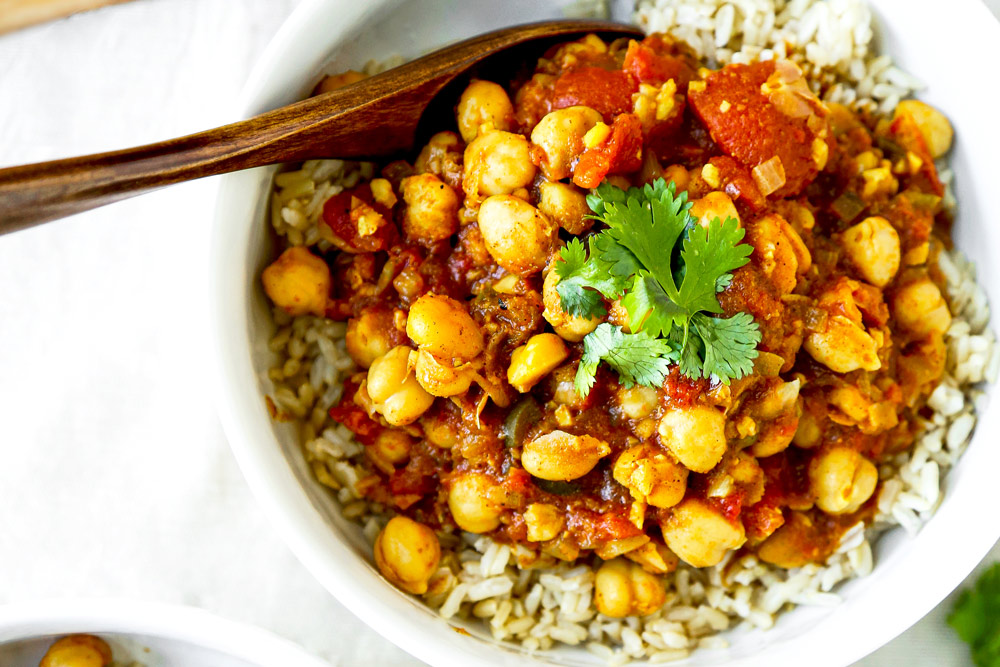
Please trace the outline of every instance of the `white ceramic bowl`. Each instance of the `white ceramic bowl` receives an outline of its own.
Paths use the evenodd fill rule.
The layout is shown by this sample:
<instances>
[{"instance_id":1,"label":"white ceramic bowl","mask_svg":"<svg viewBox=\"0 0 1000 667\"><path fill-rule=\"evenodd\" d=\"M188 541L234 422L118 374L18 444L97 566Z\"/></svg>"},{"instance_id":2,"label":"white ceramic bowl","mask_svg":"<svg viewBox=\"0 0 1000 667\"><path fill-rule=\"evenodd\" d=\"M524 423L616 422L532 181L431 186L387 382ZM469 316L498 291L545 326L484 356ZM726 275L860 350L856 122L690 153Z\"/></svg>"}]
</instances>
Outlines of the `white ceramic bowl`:
<instances>
[{"instance_id":1,"label":"white ceramic bowl","mask_svg":"<svg viewBox=\"0 0 1000 667\"><path fill-rule=\"evenodd\" d=\"M55 639L69 634L82 633L95 634L109 643L117 662L139 661L146 667L330 667L327 663L309 654L295 644L264 630L222 618L201 609L157 603L108 599L75 599L26 602L0 606L0 665L7 667L35 667Z\"/></svg>"},{"instance_id":2,"label":"white ceramic bowl","mask_svg":"<svg viewBox=\"0 0 1000 667\"><path fill-rule=\"evenodd\" d=\"M376 630L410 653L432 664L467 667L545 661L461 632L379 578L358 528L341 519L331 497L310 477L291 427L270 421L263 400L269 356L266 344L272 329L258 276L270 257L266 204L273 168L224 177L220 190L212 248L213 335L218 366L220 412L230 443L258 500L296 554L330 592ZM991 511L1000 459L998 415L994 405L981 417L974 440L959 465L948 474L945 499L937 514L915 538L896 530L877 543L875 573L843 586L844 603L832 609L801 608L783 616L773 630L733 635L729 650L697 652L687 664L799 665L804 654L813 666L846 665L879 647L919 619L961 582L1000 535L1000 519ZM1000 59L1000 28L979 0L952 0L945 12L935 0L877 0L872 3L880 22L883 47L902 67L928 83L925 99L948 114L956 129L956 145L952 157L960 211L955 235L958 245L980 265L979 277L994 304L1000 303L998 266L987 259L1000 256L1000 238L991 201L998 181L996 157L1000 152L993 114L1000 106L1000 92L987 82L991 69ZM489 1L401 0L304 0L267 50L247 86L242 113L248 116L303 97L331 62L343 69L394 54L413 56L453 40L504 25L560 15L557 4L527 0ZM588 655L568 649L557 652L559 663L592 662ZM616 18L628 18L619 6Z\"/></svg>"}]
</instances>

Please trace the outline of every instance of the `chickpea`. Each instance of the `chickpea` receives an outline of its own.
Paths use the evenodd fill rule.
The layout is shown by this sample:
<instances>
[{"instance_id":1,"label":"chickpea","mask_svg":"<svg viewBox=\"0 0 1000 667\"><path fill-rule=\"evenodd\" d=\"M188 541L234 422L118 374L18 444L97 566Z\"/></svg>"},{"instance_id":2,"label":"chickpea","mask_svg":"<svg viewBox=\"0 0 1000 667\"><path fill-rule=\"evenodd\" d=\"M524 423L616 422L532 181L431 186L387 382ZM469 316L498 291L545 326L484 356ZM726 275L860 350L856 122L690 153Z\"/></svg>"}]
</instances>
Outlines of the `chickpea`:
<instances>
[{"instance_id":1,"label":"chickpea","mask_svg":"<svg viewBox=\"0 0 1000 667\"><path fill-rule=\"evenodd\" d=\"M704 500L688 498L673 508L667 520L661 523L661 529L667 545L681 560L695 567L708 567L716 565L721 561L727 551L737 549L745 543L746 537L742 523L729 521Z\"/></svg>"},{"instance_id":2,"label":"chickpea","mask_svg":"<svg viewBox=\"0 0 1000 667\"><path fill-rule=\"evenodd\" d=\"M458 213L460 206L459 198L453 189L432 173L424 173L404 178L400 185L400 191L406 205L403 216L403 230L408 240L437 241L446 239L456 232L459 226Z\"/></svg>"},{"instance_id":3,"label":"chickpea","mask_svg":"<svg viewBox=\"0 0 1000 667\"><path fill-rule=\"evenodd\" d=\"M265 292L274 304L293 316L312 314L320 317L324 316L331 286L331 276L329 268L323 259L312 254L306 247L295 246L287 249L269 266L262 272L262 281Z\"/></svg>"},{"instance_id":4,"label":"chickpea","mask_svg":"<svg viewBox=\"0 0 1000 667\"><path fill-rule=\"evenodd\" d=\"M526 509L523 515L527 529L527 540L535 542L548 541L556 538L565 524L565 518L557 507L544 503L532 503Z\"/></svg>"},{"instance_id":5,"label":"chickpea","mask_svg":"<svg viewBox=\"0 0 1000 667\"><path fill-rule=\"evenodd\" d=\"M595 576L594 589L594 603L599 612L609 617L620 618L632 615L648 615L658 610L666 601L666 593L661 579L646 571L639 565L622 558L616 558L602 564Z\"/></svg>"},{"instance_id":6,"label":"chickpea","mask_svg":"<svg viewBox=\"0 0 1000 667\"><path fill-rule=\"evenodd\" d=\"M744 506L749 506L755 504L763 497L765 481L763 470L758 463L757 459L744 451L740 451L726 456L721 463L708 474L706 480L705 495L710 498L724 498L736 493L742 497Z\"/></svg>"},{"instance_id":7,"label":"chickpea","mask_svg":"<svg viewBox=\"0 0 1000 667\"><path fill-rule=\"evenodd\" d=\"M373 444L374 450L378 457L392 466L406 461L409 457L412 444L412 439L405 432L393 429L385 429L378 434Z\"/></svg>"},{"instance_id":8,"label":"chickpea","mask_svg":"<svg viewBox=\"0 0 1000 667\"><path fill-rule=\"evenodd\" d=\"M378 568L385 578L404 591L419 595L427 591L429 580L437 570L441 556L439 540L433 531L425 525L403 516L396 516L391 519L376 539L374 546L374 558Z\"/></svg>"},{"instance_id":9,"label":"chickpea","mask_svg":"<svg viewBox=\"0 0 1000 667\"><path fill-rule=\"evenodd\" d=\"M820 427L814 416L806 411L801 417L796 431L793 438L795 445L803 449L809 449L817 445L822 434Z\"/></svg>"},{"instance_id":10,"label":"chickpea","mask_svg":"<svg viewBox=\"0 0 1000 667\"><path fill-rule=\"evenodd\" d=\"M707 228L717 217L722 223L728 218L733 218L740 224L740 216L732 200L726 193L719 191L713 191L703 197L692 202L690 214L697 219L700 225Z\"/></svg>"},{"instance_id":11,"label":"chickpea","mask_svg":"<svg viewBox=\"0 0 1000 667\"><path fill-rule=\"evenodd\" d=\"M780 293L785 294L792 292L796 285L798 275L808 268L808 264L803 265L803 258L808 262L811 258L800 237L780 215L770 214L754 220L747 225L746 242L754 248L754 257L765 274L778 289Z\"/></svg>"},{"instance_id":12,"label":"chickpea","mask_svg":"<svg viewBox=\"0 0 1000 667\"><path fill-rule=\"evenodd\" d=\"M415 377L420 385L431 395L446 397L460 395L466 393L470 386L472 378L470 374L464 370L457 369L449 363L441 361L425 350L420 350L411 354Z\"/></svg>"},{"instance_id":13,"label":"chickpea","mask_svg":"<svg viewBox=\"0 0 1000 667\"><path fill-rule=\"evenodd\" d=\"M649 444L639 444L626 449L616 460L613 470L614 479L629 489L633 498L661 508L671 507L678 504L685 496L688 474L688 470L673 460L668 454Z\"/></svg>"},{"instance_id":14,"label":"chickpea","mask_svg":"<svg viewBox=\"0 0 1000 667\"><path fill-rule=\"evenodd\" d=\"M543 316L549 323L560 337L571 342L578 342L595 329L601 323L601 318L595 317L586 318L569 314L562 309L560 297L556 288L559 281L559 277L553 266L555 259L549 265L543 284L543 301L544 305Z\"/></svg>"},{"instance_id":15,"label":"chickpea","mask_svg":"<svg viewBox=\"0 0 1000 667\"><path fill-rule=\"evenodd\" d=\"M665 545L651 541L625 554L624 557L640 565L643 570L652 574L665 574L676 570L679 560Z\"/></svg>"},{"instance_id":16,"label":"chickpea","mask_svg":"<svg viewBox=\"0 0 1000 667\"><path fill-rule=\"evenodd\" d=\"M445 449L449 449L460 442L460 435L455 425L442 414L432 414L423 416L420 420L420 424L423 430L424 437L427 441L436 446Z\"/></svg>"},{"instance_id":17,"label":"chickpea","mask_svg":"<svg viewBox=\"0 0 1000 667\"><path fill-rule=\"evenodd\" d=\"M374 403L380 403L390 397L405 380L408 373L407 363L411 349L406 346L396 346L387 353L374 361L368 372L366 388L369 396Z\"/></svg>"},{"instance_id":18,"label":"chickpea","mask_svg":"<svg viewBox=\"0 0 1000 667\"><path fill-rule=\"evenodd\" d=\"M521 458L521 462L525 470L535 477L551 481L568 481L584 476L594 468L600 459L610 453L610 447L603 441L588 435L575 435L556 429L524 444Z\"/></svg>"},{"instance_id":19,"label":"chickpea","mask_svg":"<svg viewBox=\"0 0 1000 667\"><path fill-rule=\"evenodd\" d=\"M900 263L900 242L897 232L885 218L878 216L871 216L845 230L841 237L841 244L851 262L866 281L878 287L883 287L890 282L898 270Z\"/></svg>"},{"instance_id":20,"label":"chickpea","mask_svg":"<svg viewBox=\"0 0 1000 667\"><path fill-rule=\"evenodd\" d=\"M696 405L686 409L671 409L664 413L659 422L658 431L661 443L689 470L700 473L708 472L721 460L726 450L725 418L722 412L712 407L701 405Z\"/></svg>"},{"instance_id":21,"label":"chickpea","mask_svg":"<svg viewBox=\"0 0 1000 667\"><path fill-rule=\"evenodd\" d=\"M905 331L915 336L921 337L931 333L944 333L950 326L952 317L949 308L938 287L930 279L924 278L905 285L896 292L891 302L892 313L900 327Z\"/></svg>"},{"instance_id":22,"label":"chickpea","mask_svg":"<svg viewBox=\"0 0 1000 667\"><path fill-rule=\"evenodd\" d=\"M820 509L830 514L842 514L854 512L871 497L874 492L878 479L877 469L869 460L856 451L847 447L838 446L820 451L810 462L808 469L810 488Z\"/></svg>"},{"instance_id":23,"label":"chickpea","mask_svg":"<svg viewBox=\"0 0 1000 667\"><path fill-rule=\"evenodd\" d=\"M367 377L366 389L376 411L380 412L389 424L396 426L410 424L426 411L434 401L434 397L422 388L408 367L408 361L411 350L408 346L397 346L371 364Z\"/></svg>"},{"instance_id":24,"label":"chickpea","mask_svg":"<svg viewBox=\"0 0 1000 667\"><path fill-rule=\"evenodd\" d=\"M586 201L586 194L574 185L558 182L543 181L539 186L539 194L538 209L570 234L577 235L583 234L593 226L593 220L585 217L591 213Z\"/></svg>"},{"instance_id":25,"label":"chickpea","mask_svg":"<svg viewBox=\"0 0 1000 667\"><path fill-rule=\"evenodd\" d=\"M413 303L409 311L406 326L407 335L422 349L442 359L471 360L480 354L484 347L483 335L479 327L469 314L463 303L445 295L433 294L426 294Z\"/></svg>"},{"instance_id":26,"label":"chickpea","mask_svg":"<svg viewBox=\"0 0 1000 667\"><path fill-rule=\"evenodd\" d=\"M465 175L463 179L463 188L469 197L507 194L530 185L535 177L536 169L530 158L530 145L522 135L496 130L480 132L479 136L467 146L464 155Z\"/></svg>"},{"instance_id":27,"label":"chickpea","mask_svg":"<svg viewBox=\"0 0 1000 667\"><path fill-rule=\"evenodd\" d=\"M448 494L448 503L453 519L460 529L468 532L480 534L495 530L499 525L503 508L491 498L491 490L496 486L491 478L481 473L464 473L452 479Z\"/></svg>"},{"instance_id":28,"label":"chickpea","mask_svg":"<svg viewBox=\"0 0 1000 667\"><path fill-rule=\"evenodd\" d=\"M577 370L577 364L571 363L558 368L551 374L552 400L558 405L579 409L583 409L586 405L586 398L580 396L576 389L575 382L575 377Z\"/></svg>"},{"instance_id":29,"label":"chickpea","mask_svg":"<svg viewBox=\"0 0 1000 667\"><path fill-rule=\"evenodd\" d=\"M489 124L497 130L509 131L514 123L514 109L510 99L505 90L499 84L482 80L473 80L462 93L457 108L457 123L464 142L471 142L476 138L481 126Z\"/></svg>"},{"instance_id":30,"label":"chickpea","mask_svg":"<svg viewBox=\"0 0 1000 667\"><path fill-rule=\"evenodd\" d=\"M761 543L756 550L756 554L761 561L785 568L797 568L802 567L811 562L811 554L803 546L815 542L816 532L815 527L811 519L802 512L791 511L787 521Z\"/></svg>"},{"instance_id":31,"label":"chickpea","mask_svg":"<svg viewBox=\"0 0 1000 667\"><path fill-rule=\"evenodd\" d=\"M397 391L380 404L375 404L375 408L391 426L401 426L413 423L424 412L428 409L435 398L422 389L411 374Z\"/></svg>"},{"instance_id":32,"label":"chickpea","mask_svg":"<svg viewBox=\"0 0 1000 667\"><path fill-rule=\"evenodd\" d=\"M353 360L362 368L369 368L376 359L384 355L393 347L392 340L392 333L395 329L392 312L386 309L372 308L365 308L358 317L349 319L345 339L345 343L347 351Z\"/></svg>"},{"instance_id":33,"label":"chickpea","mask_svg":"<svg viewBox=\"0 0 1000 667\"><path fill-rule=\"evenodd\" d=\"M556 247L558 226L545 215L524 200L508 195L498 195L487 198L482 204L478 216L479 225L487 250L499 265L511 273L529 275L538 272L544 267L549 254Z\"/></svg>"},{"instance_id":34,"label":"chickpea","mask_svg":"<svg viewBox=\"0 0 1000 667\"><path fill-rule=\"evenodd\" d=\"M682 165L674 164L663 168L663 177L668 183L672 181L675 185L675 192L678 194L688 189L690 182L690 174Z\"/></svg>"},{"instance_id":35,"label":"chickpea","mask_svg":"<svg viewBox=\"0 0 1000 667\"><path fill-rule=\"evenodd\" d=\"M105 641L93 635L77 634L63 637L52 644L39 663L39 667L106 667L111 664L113 658L111 649Z\"/></svg>"},{"instance_id":36,"label":"chickpea","mask_svg":"<svg viewBox=\"0 0 1000 667\"><path fill-rule=\"evenodd\" d=\"M540 166L545 176L551 181L558 181L569 177L575 160L585 149L583 139L589 130L602 121L602 115L594 109L584 106L574 106L553 111L542 118L531 133L531 142L540 148L544 155Z\"/></svg>"},{"instance_id":37,"label":"chickpea","mask_svg":"<svg viewBox=\"0 0 1000 667\"><path fill-rule=\"evenodd\" d=\"M417 173L423 173L427 172L435 174L452 187L461 188L463 176L463 153L464 147L460 138L456 133L448 131L435 133L423 148L414 163L413 170ZM414 173L409 170L405 173Z\"/></svg>"},{"instance_id":38,"label":"chickpea","mask_svg":"<svg viewBox=\"0 0 1000 667\"><path fill-rule=\"evenodd\" d=\"M622 388L618 390L616 395L623 414L629 419L642 419L649 416L657 406L659 397L658 392L653 388L640 385L636 385L628 389Z\"/></svg>"},{"instance_id":39,"label":"chickpea","mask_svg":"<svg viewBox=\"0 0 1000 667\"><path fill-rule=\"evenodd\" d=\"M903 100L897 106L894 113L894 118L901 116L909 116L916 125L926 144L932 158L938 158L945 154L950 148L953 140L953 130L946 116L939 111L927 104L917 100Z\"/></svg>"},{"instance_id":40,"label":"chickpea","mask_svg":"<svg viewBox=\"0 0 1000 667\"><path fill-rule=\"evenodd\" d=\"M508 382L521 393L526 393L544 377L560 365L568 357L569 352L565 345L557 335L548 333L534 335L523 345L517 348L512 352L510 365L507 372Z\"/></svg>"},{"instance_id":41,"label":"chickpea","mask_svg":"<svg viewBox=\"0 0 1000 667\"><path fill-rule=\"evenodd\" d=\"M820 295L817 304L829 313L823 330L811 332L804 340L803 347L814 359L836 372L845 373L859 369L874 371L882 367L878 356L879 342L864 329L861 313L854 301L853 291L858 285L857 281L841 279Z\"/></svg>"},{"instance_id":42,"label":"chickpea","mask_svg":"<svg viewBox=\"0 0 1000 667\"><path fill-rule=\"evenodd\" d=\"M334 75L325 76L316 87L315 94L320 94L330 92L360 81L366 79L369 75L353 70L347 70L347 71Z\"/></svg>"},{"instance_id":43,"label":"chickpea","mask_svg":"<svg viewBox=\"0 0 1000 667\"><path fill-rule=\"evenodd\" d=\"M878 344L862 327L841 315L828 316L825 332L813 332L804 340L803 347L814 359L836 372L845 373L858 369L877 370L882 366L877 354Z\"/></svg>"}]
</instances>

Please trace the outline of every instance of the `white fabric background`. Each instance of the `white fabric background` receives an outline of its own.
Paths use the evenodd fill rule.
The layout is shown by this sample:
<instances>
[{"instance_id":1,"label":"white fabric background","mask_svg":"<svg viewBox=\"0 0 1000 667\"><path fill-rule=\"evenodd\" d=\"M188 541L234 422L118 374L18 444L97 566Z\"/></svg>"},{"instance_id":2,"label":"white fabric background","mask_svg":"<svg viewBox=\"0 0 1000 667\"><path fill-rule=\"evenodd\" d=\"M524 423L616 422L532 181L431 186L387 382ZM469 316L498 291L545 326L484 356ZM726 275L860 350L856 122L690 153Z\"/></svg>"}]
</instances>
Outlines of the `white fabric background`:
<instances>
[{"instance_id":1,"label":"white fabric background","mask_svg":"<svg viewBox=\"0 0 1000 667\"><path fill-rule=\"evenodd\" d=\"M319 586L280 541L253 500L228 449L210 398L205 327L207 240L216 183L211 180L183 185L0 240L0 602L66 596L124 596L190 604L273 630L340 665L417 663L367 628ZM140 0L0 37L0 166L132 146L195 131L231 120L238 94L258 54L299 0ZM946 608L941 609L864 664L942 665L967 662L963 647L943 624Z\"/></svg>"}]
</instances>

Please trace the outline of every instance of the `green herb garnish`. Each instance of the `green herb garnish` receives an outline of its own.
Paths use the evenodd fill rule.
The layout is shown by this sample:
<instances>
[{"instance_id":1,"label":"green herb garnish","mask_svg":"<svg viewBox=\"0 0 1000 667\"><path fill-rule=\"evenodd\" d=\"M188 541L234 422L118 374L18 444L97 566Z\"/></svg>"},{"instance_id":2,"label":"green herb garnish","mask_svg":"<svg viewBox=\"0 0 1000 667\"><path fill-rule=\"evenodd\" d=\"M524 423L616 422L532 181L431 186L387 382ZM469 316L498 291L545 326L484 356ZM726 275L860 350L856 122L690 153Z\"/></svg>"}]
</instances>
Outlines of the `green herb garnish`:
<instances>
[{"instance_id":1,"label":"green herb garnish","mask_svg":"<svg viewBox=\"0 0 1000 667\"><path fill-rule=\"evenodd\" d=\"M970 645L973 662L980 667L1000 667L1000 562L992 566L979 577L972 589L965 590L957 600L947 621L963 640Z\"/></svg>"},{"instance_id":2,"label":"green herb garnish","mask_svg":"<svg viewBox=\"0 0 1000 667\"><path fill-rule=\"evenodd\" d=\"M597 366L602 360L617 371L624 386L661 386L671 364L678 363L682 373L692 378L711 378L726 384L751 372L760 339L759 328L749 313L739 313L727 319L713 316L722 312L717 296L732 280L731 272L747 263L753 247L741 243L745 233L734 219L714 219L706 230L690 214L686 193L675 195L675 185L659 178L652 184L626 191L605 183L586 198L595 218L607 227L590 238L587 246L575 238L567 244L554 268L561 279L556 288L565 312L582 317L603 316L606 312L603 301L619 299L628 313L630 334L611 324L602 324L584 338L584 352L576 378L576 391L585 396L594 384Z\"/></svg>"}]
</instances>

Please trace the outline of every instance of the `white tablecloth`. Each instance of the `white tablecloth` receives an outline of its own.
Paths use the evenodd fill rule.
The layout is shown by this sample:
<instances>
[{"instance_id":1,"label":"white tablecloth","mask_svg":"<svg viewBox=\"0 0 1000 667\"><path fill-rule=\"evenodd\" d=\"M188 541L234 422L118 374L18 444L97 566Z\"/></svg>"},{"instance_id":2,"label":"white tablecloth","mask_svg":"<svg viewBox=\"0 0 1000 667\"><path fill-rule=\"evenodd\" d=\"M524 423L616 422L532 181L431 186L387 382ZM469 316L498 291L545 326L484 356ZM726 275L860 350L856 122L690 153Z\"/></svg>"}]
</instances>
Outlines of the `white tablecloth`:
<instances>
[{"instance_id":1,"label":"white tablecloth","mask_svg":"<svg viewBox=\"0 0 1000 667\"><path fill-rule=\"evenodd\" d=\"M273 630L340 665L417 663L367 628L317 584L282 543L256 506L227 446L211 401L206 338L206 239L216 183L210 180L176 187L0 240L0 602L58 596L124 596L190 604ZM124 147L196 131L232 119L236 99L254 60L298 0L139 0L0 38L0 164L7 165ZM943 608L865 663L923 665L962 664L964 648L943 624Z\"/></svg>"}]
</instances>

